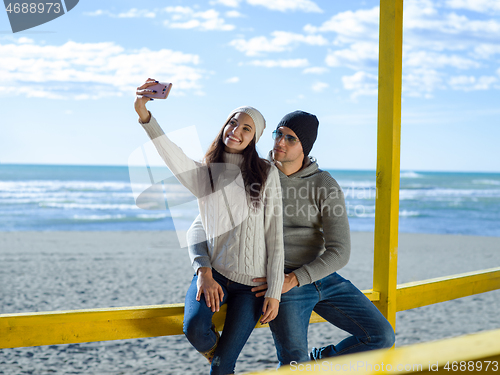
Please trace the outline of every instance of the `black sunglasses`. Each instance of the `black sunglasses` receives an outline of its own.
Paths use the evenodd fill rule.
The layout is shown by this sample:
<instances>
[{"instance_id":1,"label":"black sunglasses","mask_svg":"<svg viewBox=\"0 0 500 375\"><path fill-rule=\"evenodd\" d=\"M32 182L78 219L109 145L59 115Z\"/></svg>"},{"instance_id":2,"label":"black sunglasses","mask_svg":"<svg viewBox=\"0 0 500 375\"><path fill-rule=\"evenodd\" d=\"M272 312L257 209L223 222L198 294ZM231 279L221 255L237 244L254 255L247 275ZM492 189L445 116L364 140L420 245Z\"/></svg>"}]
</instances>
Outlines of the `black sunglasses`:
<instances>
[{"instance_id":1,"label":"black sunglasses","mask_svg":"<svg viewBox=\"0 0 500 375\"><path fill-rule=\"evenodd\" d=\"M275 130L272 134L273 140L281 140L282 137L284 137L286 143L292 146L296 144L298 142L300 142L299 139L291 135L287 134L286 135L279 130Z\"/></svg>"}]
</instances>

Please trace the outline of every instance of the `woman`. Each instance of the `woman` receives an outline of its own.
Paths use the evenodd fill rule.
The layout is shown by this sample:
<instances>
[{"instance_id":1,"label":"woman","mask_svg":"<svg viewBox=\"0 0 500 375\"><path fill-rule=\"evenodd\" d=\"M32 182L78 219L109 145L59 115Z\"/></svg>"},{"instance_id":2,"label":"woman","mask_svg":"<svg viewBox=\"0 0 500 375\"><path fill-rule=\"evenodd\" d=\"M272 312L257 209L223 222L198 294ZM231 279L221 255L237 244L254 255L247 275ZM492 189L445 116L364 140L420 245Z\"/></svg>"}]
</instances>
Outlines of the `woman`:
<instances>
[{"instance_id":1,"label":"woman","mask_svg":"<svg viewBox=\"0 0 500 375\"><path fill-rule=\"evenodd\" d=\"M198 242L207 241L209 252L206 264L193 264L196 272L186 296L184 319L184 332L191 343L211 364L211 374L233 374L237 358L262 313L261 323L267 323L277 316L284 275L283 271L284 253L283 247L281 193L278 171L275 166L258 156L255 146L265 127L265 120L259 111L252 107L240 107L232 111L207 152L202 164L188 158L183 151L168 139L152 115L145 107L150 98L142 96L153 92L149 88L158 82L149 78L145 84L137 88L135 106L142 125L153 142L163 160L181 183L187 187L197 198L203 225L208 238L197 239ZM224 329L220 337L212 322L213 313L226 302L227 308ZM256 297L251 288L257 285L252 279L267 276L268 289L264 297ZM200 298L205 293L205 299Z\"/></svg>"}]
</instances>

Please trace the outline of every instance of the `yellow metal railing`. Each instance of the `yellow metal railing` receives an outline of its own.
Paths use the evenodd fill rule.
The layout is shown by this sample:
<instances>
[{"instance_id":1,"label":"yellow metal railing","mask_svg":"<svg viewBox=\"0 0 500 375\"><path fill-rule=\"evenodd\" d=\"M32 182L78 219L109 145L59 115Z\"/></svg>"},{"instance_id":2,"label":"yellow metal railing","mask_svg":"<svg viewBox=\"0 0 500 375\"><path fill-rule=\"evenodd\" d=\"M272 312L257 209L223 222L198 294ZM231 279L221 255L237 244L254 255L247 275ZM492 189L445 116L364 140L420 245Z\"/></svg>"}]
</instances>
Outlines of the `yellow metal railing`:
<instances>
[{"instance_id":1,"label":"yellow metal railing","mask_svg":"<svg viewBox=\"0 0 500 375\"><path fill-rule=\"evenodd\" d=\"M421 281L406 283L398 286L396 293L396 305L397 311L402 311L459 298L490 291L500 289L500 267L485 270L460 274Z\"/></svg>"},{"instance_id":2,"label":"yellow metal railing","mask_svg":"<svg viewBox=\"0 0 500 375\"><path fill-rule=\"evenodd\" d=\"M184 304L173 304L169 305L159 305L117 308L96 309L65 311L30 313L10 314L0 315L0 349L9 348L102 341L140 338L183 334L182 327L184 308ZM218 329L222 330L225 318L226 306L222 306L221 311L214 315L213 320ZM378 294L366 290L365 295L374 302L378 299ZM315 313L311 317L310 322L315 323L325 321ZM259 323L256 327L264 327Z\"/></svg>"},{"instance_id":3,"label":"yellow metal railing","mask_svg":"<svg viewBox=\"0 0 500 375\"><path fill-rule=\"evenodd\" d=\"M364 291L395 328L396 312L493 290L500 289L500 267L492 269L397 285L397 264L398 242L400 151L401 113L402 39L403 0L380 0L379 100L378 109L377 164L376 182L377 186L373 290ZM182 334L183 304L170 305L66 311L39 313L28 313L0 315L0 349L6 348L112 340ZM334 364L345 364L351 361L371 361L375 364L384 361L395 365L399 362L405 364L421 361L437 361L444 366L444 361L461 361L468 360L483 361L500 356L499 331L469 336L448 341L411 346L420 350L402 348L391 351L380 351L354 356L346 356L336 360ZM214 323L222 330L225 314L225 308L214 316ZM314 313L311 317L311 323L324 321ZM287 373L292 370L283 369L280 373Z\"/></svg>"},{"instance_id":4,"label":"yellow metal railing","mask_svg":"<svg viewBox=\"0 0 500 375\"><path fill-rule=\"evenodd\" d=\"M165 305L96 309L67 311L11 314L0 315L0 349L8 348L88 342L128 339L182 334L182 325L184 309L184 304ZM500 267L487 270L398 285L395 295L397 310L401 311L493 290L500 289ZM222 330L225 317L225 306L214 316L214 322L219 330ZM380 294L371 290L365 290L365 295L378 307ZM309 323L325 322L322 318L313 312ZM259 323L256 327L263 327Z\"/></svg>"}]
</instances>

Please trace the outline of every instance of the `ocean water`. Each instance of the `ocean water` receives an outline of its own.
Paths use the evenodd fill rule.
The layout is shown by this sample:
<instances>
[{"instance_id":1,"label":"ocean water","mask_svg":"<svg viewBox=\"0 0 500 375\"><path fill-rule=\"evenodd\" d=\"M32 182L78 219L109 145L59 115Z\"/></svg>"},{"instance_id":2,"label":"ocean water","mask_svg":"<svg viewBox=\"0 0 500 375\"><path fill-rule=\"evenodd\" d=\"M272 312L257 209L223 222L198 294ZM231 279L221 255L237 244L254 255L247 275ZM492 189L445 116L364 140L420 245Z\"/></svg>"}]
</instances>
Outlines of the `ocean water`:
<instances>
[{"instance_id":1,"label":"ocean water","mask_svg":"<svg viewBox=\"0 0 500 375\"><path fill-rule=\"evenodd\" d=\"M170 178L160 186L166 198L166 208L141 209L135 203L134 192L145 190L149 185L143 182L131 181L128 166L116 166L0 165L0 231L75 231L186 230L197 214L197 203L179 183ZM402 171L400 183L400 214L399 227L402 232L500 236L500 173L462 173ZM374 171L328 170L344 190L351 231L374 231L376 189Z\"/></svg>"}]
</instances>

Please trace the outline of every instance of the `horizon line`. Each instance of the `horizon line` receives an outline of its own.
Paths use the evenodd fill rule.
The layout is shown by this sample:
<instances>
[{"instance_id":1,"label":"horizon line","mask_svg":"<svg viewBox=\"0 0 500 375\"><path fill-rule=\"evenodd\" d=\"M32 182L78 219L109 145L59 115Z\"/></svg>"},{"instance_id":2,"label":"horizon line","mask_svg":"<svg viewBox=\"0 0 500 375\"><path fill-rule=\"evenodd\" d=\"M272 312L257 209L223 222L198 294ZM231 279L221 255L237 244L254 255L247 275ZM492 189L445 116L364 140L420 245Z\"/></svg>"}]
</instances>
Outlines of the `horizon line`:
<instances>
[{"instance_id":1,"label":"horizon line","mask_svg":"<svg viewBox=\"0 0 500 375\"><path fill-rule=\"evenodd\" d=\"M43 166L66 167L118 167L122 168L131 166L124 164L119 165L113 164L59 164L37 163L20 163L10 162L6 163L0 162L0 167L5 166L14 166L18 165L27 166ZM500 170L496 171L458 170L431 170L409 169L400 169L401 173L408 172L435 173L470 173L493 174L500 174ZM375 173L377 169L355 168L335 168L325 167L319 169L334 171L344 171L367 172L371 172ZM166 166L160 166L154 165L152 167L162 167L169 168ZM138 165L136 165L131 167L142 167Z\"/></svg>"}]
</instances>

